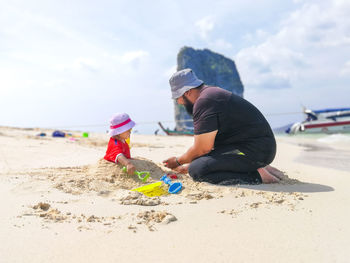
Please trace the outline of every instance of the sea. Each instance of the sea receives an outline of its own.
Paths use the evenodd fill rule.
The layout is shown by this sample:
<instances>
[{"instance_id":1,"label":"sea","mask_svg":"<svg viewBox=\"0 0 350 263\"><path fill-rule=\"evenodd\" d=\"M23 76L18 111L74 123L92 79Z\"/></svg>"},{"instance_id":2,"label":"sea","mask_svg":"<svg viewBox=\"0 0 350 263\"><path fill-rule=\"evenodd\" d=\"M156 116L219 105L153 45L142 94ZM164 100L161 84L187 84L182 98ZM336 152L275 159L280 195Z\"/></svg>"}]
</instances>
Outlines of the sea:
<instances>
[{"instance_id":1,"label":"sea","mask_svg":"<svg viewBox=\"0 0 350 263\"><path fill-rule=\"evenodd\" d=\"M295 145L302 146L303 149L300 155L298 156L296 161L307 164L315 165L323 167L335 169L349 172L350 176L350 133L344 134L306 134L290 135L276 134L276 138L280 138Z\"/></svg>"}]
</instances>

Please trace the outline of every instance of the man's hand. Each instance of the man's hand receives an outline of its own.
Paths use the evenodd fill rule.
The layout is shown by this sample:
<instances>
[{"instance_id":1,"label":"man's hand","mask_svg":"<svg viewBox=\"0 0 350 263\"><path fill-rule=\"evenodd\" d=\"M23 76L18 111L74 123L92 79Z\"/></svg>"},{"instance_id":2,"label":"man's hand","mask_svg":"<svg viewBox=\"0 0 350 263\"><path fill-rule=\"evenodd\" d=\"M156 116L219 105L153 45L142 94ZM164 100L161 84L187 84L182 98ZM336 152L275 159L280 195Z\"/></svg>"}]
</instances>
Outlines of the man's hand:
<instances>
[{"instance_id":1,"label":"man's hand","mask_svg":"<svg viewBox=\"0 0 350 263\"><path fill-rule=\"evenodd\" d=\"M176 167L178 168L173 169L179 173L183 174L187 174L188 172L188 165L182 165L180 166Z\"/></svg>"},{"instance_id":2,"label":"man's hand","mask_svg":"<svg viewBox=\"0 0 350 263\"><path fill-rule=\"evenodd\" d=\"M174 157L171 157L166 160L163 161L164 165L169 168L172 169L176 168L184 164L189 163L190 163L195 159L201 156L210 152L213 148L216 135L218 131L219 130L214 131L198 135L194 135L194 143L187 151L187 152L182 155L178 158Z\"/></svg>"},{"instance_id":3,"label":"man's hand","mask_svg":"<svg viewBox=\"0 0 350 263\"><path fill-rule=\"evenodd\" d=\"M173 169L179 166L179 165L176 160L176 157L172 157L168 158L169 159L163 161L164 165L169 168L172 169Z\"/></svg>"}]
</instances>

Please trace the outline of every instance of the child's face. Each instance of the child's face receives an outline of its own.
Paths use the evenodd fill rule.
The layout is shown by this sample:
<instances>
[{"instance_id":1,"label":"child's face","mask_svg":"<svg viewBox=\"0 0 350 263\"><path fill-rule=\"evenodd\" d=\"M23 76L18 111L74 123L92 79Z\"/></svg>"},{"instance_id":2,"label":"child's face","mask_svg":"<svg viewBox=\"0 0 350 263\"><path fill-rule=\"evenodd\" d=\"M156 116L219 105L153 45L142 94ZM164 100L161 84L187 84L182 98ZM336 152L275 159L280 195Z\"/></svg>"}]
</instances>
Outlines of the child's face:
<instances>
[{"instance_id":1,"label":"child's face","mask_svg":"<svg viewBox=\"0 0 350 263\"><path fill-rule=\"evenodd\" d=\"M131 133L131 129L128 130L120 134L116 135L111 138L115 139L121 139L125 140L129 138Z\"/></svg>"}]
</instances>

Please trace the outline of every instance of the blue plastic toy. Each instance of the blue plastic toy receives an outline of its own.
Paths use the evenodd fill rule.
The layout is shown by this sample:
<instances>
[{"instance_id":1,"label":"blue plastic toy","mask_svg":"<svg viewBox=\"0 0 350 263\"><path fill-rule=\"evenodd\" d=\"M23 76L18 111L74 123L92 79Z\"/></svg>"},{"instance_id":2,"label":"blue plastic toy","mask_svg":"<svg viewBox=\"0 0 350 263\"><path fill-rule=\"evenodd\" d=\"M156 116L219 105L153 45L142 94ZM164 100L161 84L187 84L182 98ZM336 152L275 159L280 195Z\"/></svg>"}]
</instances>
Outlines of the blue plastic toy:
<instances>
[{"instance_id":1,"label":"blue plastic toy","mask_svg":"<svg viewBox=\"0 0 350 263\"><path fill-rule=\"evenodd\" d=\"M175 194L179 192L182 188L182 184L181 182L177 182L173 183L171 181L167 176L166 174L164 175L159 179L170 186L169 187L168 192L171 194Z\"/></svg>"}]
</instances>

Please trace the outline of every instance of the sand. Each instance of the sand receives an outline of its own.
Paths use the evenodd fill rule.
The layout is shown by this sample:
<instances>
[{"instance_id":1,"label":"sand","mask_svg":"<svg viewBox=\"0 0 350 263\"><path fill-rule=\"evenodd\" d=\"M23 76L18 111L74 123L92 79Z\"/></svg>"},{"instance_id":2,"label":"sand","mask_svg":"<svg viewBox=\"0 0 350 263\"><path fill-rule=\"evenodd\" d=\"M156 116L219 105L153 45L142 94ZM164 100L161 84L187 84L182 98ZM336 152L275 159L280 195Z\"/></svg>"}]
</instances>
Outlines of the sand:
<instances>
[{"instance_id":1,"label":"sand","mask_svg":"<svg viewBox=\"0 0 350 263\"><path fill-rule=\"evenodd\" d=\"M350 158L350 143L344 139L342 143L335 143L329 140L301 137L278 137L278 153L273 165L285 172L288 178L280 183L271 185L252 185L220 186L192 181L187 175L177 174L179 182L184 185L180 194L149 197L131 190L144 184L135 176L127 176L119 166L102 160L109 138L104 134L93 133L87 138L82 138L78 132L71 132L75 138L51 138L52 130L28 129L0 127L0 189L1 193L0 238L0 262L199 262L348 262L347 250L350 233L348 222L350 202L348 187L350 180L348 157ZM162 161L168 157L182 154L192 143L193 137L175 137L132 134L131 151L137 170L152 172L147 183L157 182L163 174L174 173L162 165ZM49 136L41 137L36 135L44 131Z\"/></svg>"}]
</instances>

